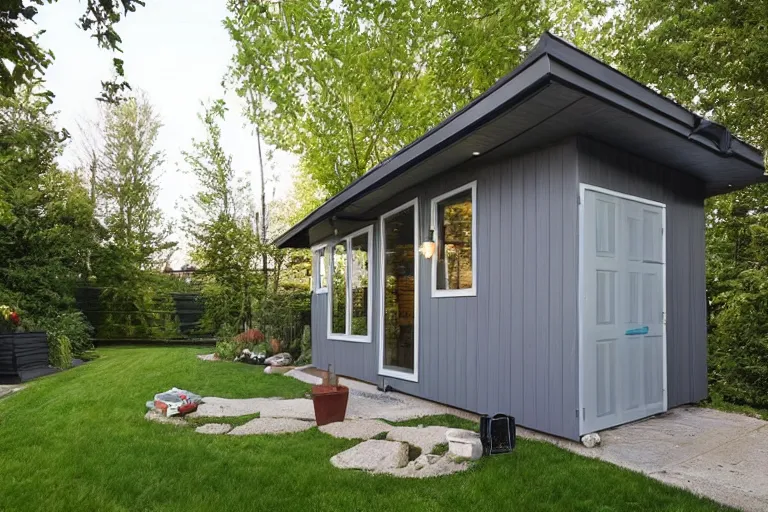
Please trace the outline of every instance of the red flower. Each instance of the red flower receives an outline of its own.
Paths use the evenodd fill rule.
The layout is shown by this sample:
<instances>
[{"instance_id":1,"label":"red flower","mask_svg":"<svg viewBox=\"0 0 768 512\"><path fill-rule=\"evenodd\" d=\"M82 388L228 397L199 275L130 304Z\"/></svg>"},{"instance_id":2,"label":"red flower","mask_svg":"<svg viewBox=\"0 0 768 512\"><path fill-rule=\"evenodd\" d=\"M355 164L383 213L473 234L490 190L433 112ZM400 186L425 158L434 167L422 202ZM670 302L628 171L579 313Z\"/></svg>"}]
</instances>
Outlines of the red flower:
<instances>
[{"instance_id":1,"label":"red flower","mask_svg":"<svg viewBox=\"0 0 768 512\"><path fill-rule=\"evenodd\" d=\"M18 326L20 323L20 317L16 311L10 313L9 318L13 325Z\"/></svg>"}]
</instances>

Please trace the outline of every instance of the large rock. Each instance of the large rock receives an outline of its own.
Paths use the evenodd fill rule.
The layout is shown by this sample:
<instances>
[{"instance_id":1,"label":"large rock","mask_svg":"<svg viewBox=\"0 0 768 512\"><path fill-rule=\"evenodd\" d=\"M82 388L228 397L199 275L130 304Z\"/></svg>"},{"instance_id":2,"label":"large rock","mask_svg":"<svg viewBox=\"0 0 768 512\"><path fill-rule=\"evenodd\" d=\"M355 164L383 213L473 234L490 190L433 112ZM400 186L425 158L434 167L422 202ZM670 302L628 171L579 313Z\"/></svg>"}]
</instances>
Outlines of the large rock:
<instances>
[{"instance_id":1,"label":"large rock","mask_svg":"<svg viewBox=\"0 0 768 512\"><path fill-rule=\"evenodd\" d=\"M440 426L428 426L426 427L395 427L390 430L387 435L387 440L404 442L417 447L421 449L424 454L431 453L435 446L446 442L445 434L450 429Z\"/></svg>"},{"instance_id":2,"label":"large rock","mask_svg":"<svg viewBox=\"0 0 768 512\"><path fill-rule=\"evenodd\" d=\"M400 442L380 440L368 440L330 458L332 464L338 468L359 469L374 472L383 472L404 467L408 464L408 445Z\"/></svg>"},{"instance_id":3,"label":"large rock","mask_svg":"<svg viewBox=\"0 0 768 512\"><path fill-rule=\"evenodd\" d=\"M291 355L287 353L279 353L264 360L264 364L272 366L289 366L292 364L293 360Z\"/></svg>"},{"instance_id":4,"label":"large rock","mask_svg":"<svg viewBox=\"0 0 768 512\"><path fill-rule=\"evenodd\" d=\"M590 433L582 436L581 441L584 446L588 448L592 448L596 446L600 445L601 441L600 435L597 433Z\"/></svg>"},{"instance_id":5,"label":"large rock","mask_svg":"<svg viewBox=\"0 0 768 512\"><path fill-rule=\"evenodd\" d=\"M482 443L479 434L468 430L458 429L451 429L447 431L445 436L449 446L449 452L455 456L472 460L476 460L482 457L483 451Z\"/></svg>"},{"instance_id":6,"label":"large rock","mask_svg":"<svg viewBox=\"0 0 768 512\"><path fill-rule=\"evenodd\" d=\"M256 418L243 425L237 427L230 431L228 435L251 435L274 434L281 434L299 432L307 430L315 425L314 422L300 420L289 418Z\"/></svg>"},{"instance_id":7,"label":"large rock","mask_svg":"<svg viewBox=\"0 0 768 512\"><path fill-rule=\"evenodd\" d=\"M361 439L365 440L373 438L382 433L392 430L394 427L380 420L374 420L362 419L360 420L348 420L327 424L319 427L320 431L337 438L354 439Z\"/></svg>"}]
</instances>

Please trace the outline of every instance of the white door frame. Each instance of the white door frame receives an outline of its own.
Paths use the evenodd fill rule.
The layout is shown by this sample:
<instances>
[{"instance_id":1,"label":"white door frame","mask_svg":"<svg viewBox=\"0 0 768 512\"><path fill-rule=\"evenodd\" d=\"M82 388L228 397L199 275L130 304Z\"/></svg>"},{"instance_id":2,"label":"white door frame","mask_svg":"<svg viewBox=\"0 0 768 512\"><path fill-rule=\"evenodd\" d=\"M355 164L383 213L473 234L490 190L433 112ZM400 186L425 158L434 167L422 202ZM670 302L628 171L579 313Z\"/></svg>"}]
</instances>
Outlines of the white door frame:
<instances>
[{"instance_id":1,"label":"white door frame","mask_svg":"<svg viewBox=\"0 0 768 512\"><path fill-rule=\"evenodd\" d=\"M584 287L584 220L585 195L588 190L661 208L662 212L662 265L663 297L663 387L663 411L668 411L667 379L668 375L667 370L667 283L666 275L667 267L667 257L666 238L667 234L666 219L666 204L639 197L584 183L580 183L578 217L579 224L578 303L578 346L579 354L578 358L579 370L578 386L579 406L577 412L579 423L579 436L589 433L584 431L584 361L583 313Z\"/></svg>"},{"instance_id":2,"label":"white door frame","mask_svg":"<svg viewBox=\"0 0 768 512\"><path fill-rule=\"evenodd\" d=\"M419 246L420 242L419 233L419 209L418 198L415 198L381 215L379 222L380 241L379 248L379 280L380 286L378 314L379 329L378 366L378 375L385 376L415 382L419 381L419 293L420 286L419 277ZM414 366L413 373L408 373L384 368L385 332L385 222L388 217L412 207L414 211L414 336L414 357L413 362Z\"/></svg>"}]
</instances>

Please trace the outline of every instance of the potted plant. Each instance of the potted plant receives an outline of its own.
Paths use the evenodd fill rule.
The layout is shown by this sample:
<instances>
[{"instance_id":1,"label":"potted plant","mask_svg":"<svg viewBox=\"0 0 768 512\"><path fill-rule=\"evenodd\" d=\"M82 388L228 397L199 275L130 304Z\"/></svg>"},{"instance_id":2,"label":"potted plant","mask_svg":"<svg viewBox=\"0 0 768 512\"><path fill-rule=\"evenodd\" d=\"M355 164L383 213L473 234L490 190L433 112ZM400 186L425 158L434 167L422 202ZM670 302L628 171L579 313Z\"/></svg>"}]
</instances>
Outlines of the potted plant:
<instances>
[{"instance_id":1,"label":"potted plant","mask_svg":"<svg viewBox=\"0 0 768 512\"><path fill-rule=\"evenodd\" d=\"M49 354L46 332L21 332L21 317L18 311L6 305L0 305L0 383L17 383L49 372L48 359Z\"/></svg>"},{"instance_id":2,"label":"potted plant","mask_svg":"<svg viewBox=\"0 0 768 512\"><path fill-rule=\"evenodd\" d=\"M349 388L338 384L338 379L333 371L332 366L329 364L329 369L326 373L323 379L323 384L312 386L312 397L316 420L316 424L320 426L331 423L344 421L348 400L349 392Z\"/></svg>"}]
</instances>

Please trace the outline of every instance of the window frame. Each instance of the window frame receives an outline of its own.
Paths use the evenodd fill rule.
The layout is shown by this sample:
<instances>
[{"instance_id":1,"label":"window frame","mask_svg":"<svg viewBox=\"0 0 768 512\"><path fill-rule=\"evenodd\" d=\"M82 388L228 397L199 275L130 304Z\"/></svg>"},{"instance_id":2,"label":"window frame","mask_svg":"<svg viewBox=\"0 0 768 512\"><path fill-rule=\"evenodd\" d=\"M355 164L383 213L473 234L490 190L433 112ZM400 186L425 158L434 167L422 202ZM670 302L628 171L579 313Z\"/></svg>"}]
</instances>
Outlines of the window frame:
<instances>
[{"instance_id":1,"label":"window frame","mask_svg":"<svg viewBox=\"0 0 768 512\"><path fill-rule=\"evenodd\" d=\"M419 382L419 364L420 338L419 334L420 318L420 254L419 250L420 240L420 230L419 201L417 197L381 215L379 219L379 233L380 241L378 249L379 285L379 291L378 306L380 311L378 319L380 319L378 332L379 338L378 375L413 382ZM414 366L412 374L384 367L385 333L384 309L385 305L385 249L385 223L386 219L411 207L414 208L414 325Z\"/></svg>"},{"instance_id":2,"label":"window frame","mask_svg":"<svg viewBox=\"0 0 768 512\"><path fill-rule=\"evenodd\" d=\"M444 193L431 199L430 216L430 229L435 233L435 252L432 257L431 274L431 296L435 298L458 297L477 297L477 251L477 180L476 180ZM444 290L437 288L437 274L438 256L440 249L440 234L441 230L437 228L437 211L438 203L467 190L471 190L472 210L472 285L470 288Z\"/></svg>"},{"instance_id":3,"label":"window frame","mask_svg":"<svg viewBox=\"0 0 768 512\"><path fill-rule=\"evenodd\" d=\"M346 270L345 283L347 300L345 306L345 333L332 333L332 318L333 284L334 262L333 253L329 259L328 281L327 326L327 340L367 343L372 343L372 296L373 274L373 260L372 256L373 246L373 225L369 225L326 245L333 247L343 243L346 249ZM367 236L368 269L367 310L367 335L351 335L352 311L351 291L352 285L351 275L352 263L352 239L364 234Z\"/></svg>"},{"instance_id":4,"label":"window frame","mask_svg":"<svg viewBox=\"0 0 768 512\"><path fill-rule=\"evenodd\" d=\"M323 243L311 247L312 261L312 291L316 294L328 294L328 281L329 277L328 272L328 265L326 265L326 287L319 287L320 281L319 279L320 275L319 271L320 269L320 259L316 254L321 250L323 251L323 255L326 260L328 259L327 249L328 245L327 243Z\"/></svg>"}]
</instances>

